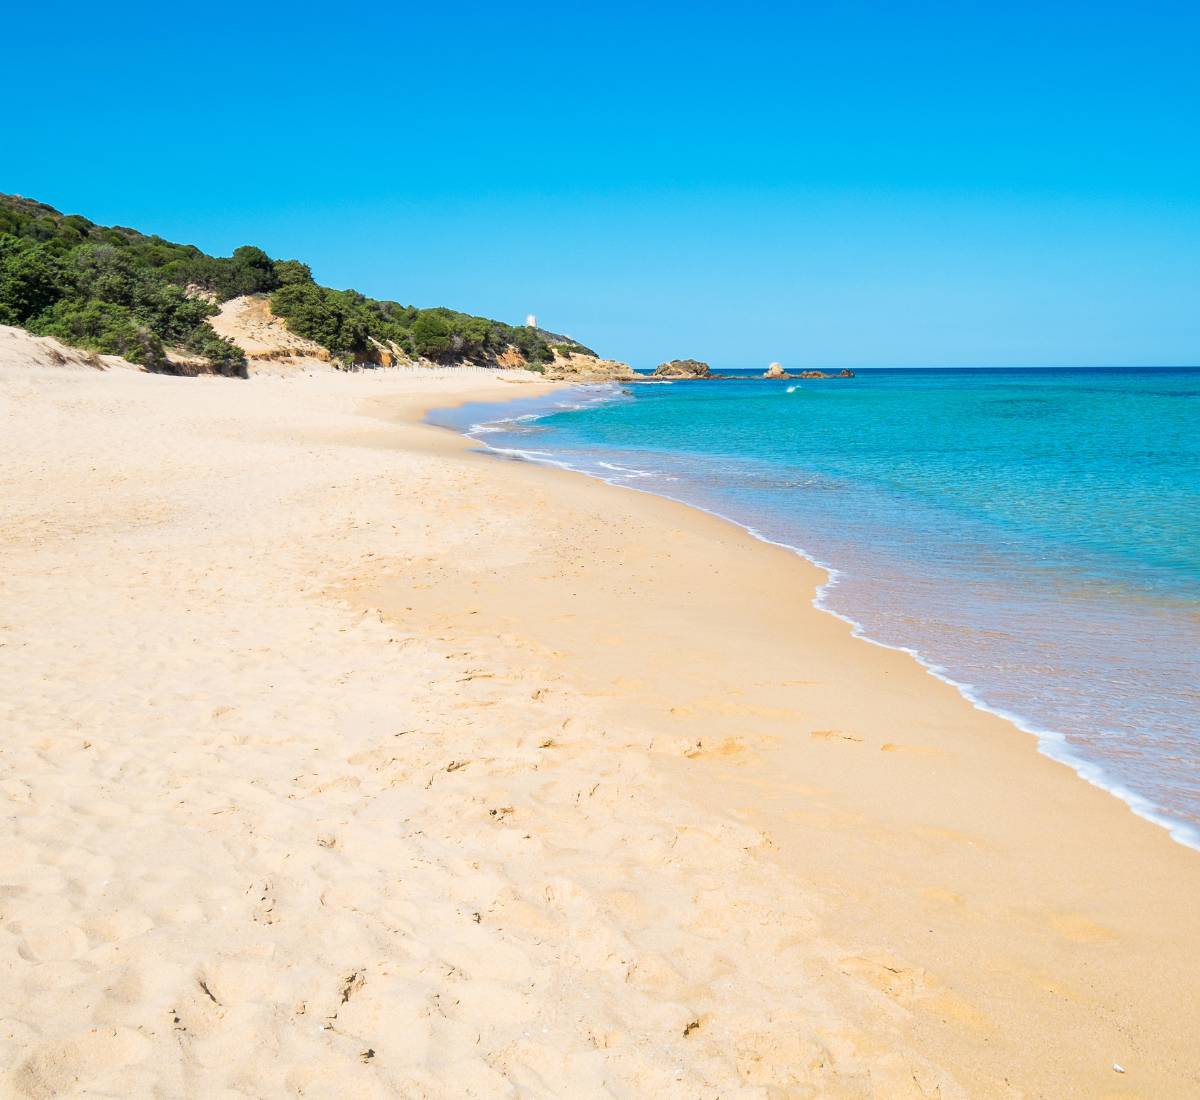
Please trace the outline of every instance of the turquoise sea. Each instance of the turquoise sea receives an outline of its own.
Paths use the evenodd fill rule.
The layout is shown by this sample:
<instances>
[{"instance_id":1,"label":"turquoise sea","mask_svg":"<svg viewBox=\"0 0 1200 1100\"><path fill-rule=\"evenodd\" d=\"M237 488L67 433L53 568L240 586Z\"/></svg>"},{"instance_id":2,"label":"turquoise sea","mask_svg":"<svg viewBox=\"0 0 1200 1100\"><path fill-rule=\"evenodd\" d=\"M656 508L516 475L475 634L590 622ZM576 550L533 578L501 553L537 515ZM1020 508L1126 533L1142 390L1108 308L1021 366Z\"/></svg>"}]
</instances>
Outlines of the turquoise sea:
<instances>
[{"instance_id":1,"label":"turquoise sea","mask_svg":"<svg viewBox=\"0 0 1200 1100\"><path fill-rule=\"evenodd\" d=\"M818 605L854 621L867 639L911 650L936 674L955 682L973 702L1013 718L1053 755L1171 829L1178 840L1200 847L1200 368L1013 370L863 370L852 380L766 382L745 372L732 380L596 386L513 405L468 407L437 417L506 456L567 466L608 481L682 500L731 518L765 539L786 544L832 570Z\"/></svg>"}]
</instances>

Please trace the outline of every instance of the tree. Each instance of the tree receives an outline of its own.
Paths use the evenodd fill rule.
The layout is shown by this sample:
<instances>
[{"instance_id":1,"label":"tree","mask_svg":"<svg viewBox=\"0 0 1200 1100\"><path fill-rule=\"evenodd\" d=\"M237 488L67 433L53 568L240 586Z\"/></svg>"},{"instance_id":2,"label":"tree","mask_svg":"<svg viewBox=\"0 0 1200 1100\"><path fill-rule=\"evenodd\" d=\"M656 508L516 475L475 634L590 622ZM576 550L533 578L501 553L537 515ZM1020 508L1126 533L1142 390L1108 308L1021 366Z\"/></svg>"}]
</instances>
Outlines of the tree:
<instances>
[{"instance_id":1,"label":"tree","mask_svg":"<svg viewBox=\"0 0 1200 1100\"><path fill-rule=\"evenodd\" d=\"M284 319L290 329L298 335L314 340L335 353L344 346L342 342L342 324L343 316L333 293L312 283L294 283L280 288L271 298L271 308L274 313Z\"/></svg>"},{"instance_id":2,"label":"tree","mask_svg":"<svg viewBox=\"0 0 1200 1100\"><path fill-rule=\"evenodd\" d=\"M452 334L450 326L441 316L431 311L421 311L412 327L412 336L417 354L434 360L446 357L452 349Z\"/></svg>"},{"instance_id":3,"label":"tree","mask_svg":"<svg viewBox=\"0 0 1200 1100\"><path fill-rule=\"evenodd\" d=\"M229 284L233 296L271 291L277 288L279 284L275 270L275 266L266 252L255 246L246 245L235 249L230 261Z\"/></svg>"},{"instance_id":4,"label":"tree","mask_svg":"<svg viewBox=\"0 0 1200 1100\"><path fill-rule=\"evenodd\" d=\"M297 260L281 260L273 262L274 272L277 283L281 287L297 284L311 284L313 280L311 270L309 266Z\"/></svg>"},{"instance_id":5,"label":"tree","mask_svg":"<svg viewBox=\"0 0 1200 1100\"><path fill-rule=\"evenodd\" d=\"M553 360L553 353L538 331L525 325L512 329L513 335L512 341L525 357L529 363L544 363Z\"/></svg>"},{"instance_id":6,"label":"tree","mask_svg":"<svg viewBox=\"0 0 1200 1100\"><path fill-rule=\"evenodd\" d=\"M51 249L44 244L25 245L13 238L8 238L11 244L0 244L0 322L12 324L23 324L30 318L49 308L69 290L70 282L63 265Z\"/></svg>"}]
</instances>

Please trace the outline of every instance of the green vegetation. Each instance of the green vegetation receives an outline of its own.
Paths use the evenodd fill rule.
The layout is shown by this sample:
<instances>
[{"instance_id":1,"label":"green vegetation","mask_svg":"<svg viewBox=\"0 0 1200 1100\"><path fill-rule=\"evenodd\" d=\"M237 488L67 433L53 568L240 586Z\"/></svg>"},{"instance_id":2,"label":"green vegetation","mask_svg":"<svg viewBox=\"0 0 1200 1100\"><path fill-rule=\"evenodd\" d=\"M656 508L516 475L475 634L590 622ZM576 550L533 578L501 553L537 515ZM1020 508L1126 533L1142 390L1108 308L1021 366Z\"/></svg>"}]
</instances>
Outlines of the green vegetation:
<instances>
[{"instance_id":1,"label":"green vegetation","mask_svg":"<svg viewBox=\"0 0 1200 1100\"><path fill-rule=\"evenodd\" d=\"M564 357L570 357L576 355L598 358L598 354L591 349L576 342L560 343L552 345L554 351Z\"/></svg>"},{"instance_id":2,"label":"green vegetation","mask_svg":"<svg viewBox=\"0 0 1200 1100\"><path fill-rule=\"evenodd\" d=\"M264 256L258 249L243 249L227 260L216 260L189 246L178 245L128 229L101 227L78 215L66 216L41 203L0 195L0 323L22 326L40 335L54 336L66 343L99 352L121 355L152 370L179 372L185 370L169 361L166 350L170 346L207 361L211 369L227 374L245 374L245 360L240 348L218 336L204 321L218 310L208 299L186 292L189 283L226 297L242 285L260 289Z\"/></svg>"},{"instance_id":3,"label":"green vegetation","mask_svg":"<svg viewBox=\"0 0 1200 1100\"><path fill-rule=\"evenodd\" d=\"M419 309L391 301L371 299L352 290L338 291L316 285L311 280L282 286L271 297L271 310L285 321L292 332L322 344L334 357L348 363L376 358L375 343L397 346L405 355L449 363L463 361L492 362L511 345L517 347L531 365L552 361L553 353L537 331L441 308Z\"/></svg>"},{"instance_id":4,"label":"green vegetation","mask_svg":"<svg viewBox=\"0 0 1200 1100\"><path fill-rule=\"evenodd\" d=\"M205 320L219 312L215 303L244 294L271 293L271 308L297 335L315 340L345 365L378 359L378 346L396 345L403 353L448 363L463 361L491 362L514 345L533 367L553 360L553 352L537 330L513 326L443 308L419 309L317 285L308 266L296 260L273 260L257 246L242 246L227 258L211 257L193 246L177 244L127 228L98 226L79 215L65 216L49 206L19 197L0 195L0 324L16 325L94 351L121 355L154 371L185 372L167 357L173 347L207 361L210 369L226 374L245 374L245 358L240 348L216 334ZM589 355L581 345L568 345Z\"/></svg>"}]
</instances>

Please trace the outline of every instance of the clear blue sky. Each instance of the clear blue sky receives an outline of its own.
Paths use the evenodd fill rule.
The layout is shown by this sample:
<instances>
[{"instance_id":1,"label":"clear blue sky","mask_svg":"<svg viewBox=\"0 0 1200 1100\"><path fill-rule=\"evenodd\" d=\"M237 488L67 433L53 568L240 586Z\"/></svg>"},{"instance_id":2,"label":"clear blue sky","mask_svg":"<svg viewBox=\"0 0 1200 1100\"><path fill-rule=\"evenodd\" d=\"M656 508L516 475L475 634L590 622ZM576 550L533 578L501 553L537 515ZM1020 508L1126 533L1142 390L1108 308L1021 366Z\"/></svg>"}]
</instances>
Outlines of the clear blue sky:
<instances>
[{"instance_id":1,"label":"clear blue sky","mask_svg":"<svg viewBox=\"0 0 1200 1100\"><path fill-rule=\"evenodd\" d=\"M310 262L319 281L420 305L444 304L516 322L534 311L543 324L639 365L690 355L721 366L924 365L1163 364L1200 363L1200 8L1195 4L796 4L412 5L403 3L138 5L23 3L6 14L0 83L7 107L0 147L0 187L106 223L127 224L224 254L243 242Z\"/></svg>"}]
</instances>

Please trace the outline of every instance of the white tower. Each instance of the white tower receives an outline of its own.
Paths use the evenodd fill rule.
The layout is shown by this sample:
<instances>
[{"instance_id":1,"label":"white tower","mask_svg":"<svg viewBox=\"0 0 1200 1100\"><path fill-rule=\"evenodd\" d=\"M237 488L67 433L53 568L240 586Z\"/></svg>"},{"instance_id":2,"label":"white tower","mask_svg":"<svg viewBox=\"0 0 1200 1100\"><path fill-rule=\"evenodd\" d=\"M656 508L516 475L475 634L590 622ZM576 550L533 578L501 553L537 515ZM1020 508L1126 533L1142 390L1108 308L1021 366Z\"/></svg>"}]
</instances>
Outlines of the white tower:
<instances>
[{"instance_id":1,"label":"white tower","mask_svg":"<svg viewBox=\"0 0 1200 1100\"><path fill-rule=\"evenodd\" d=\"M538 327L536 315L530 313L526 318L526 326L535 329Z\"/></svg>"}]
</instances>

